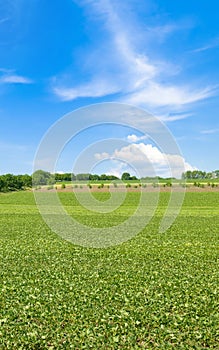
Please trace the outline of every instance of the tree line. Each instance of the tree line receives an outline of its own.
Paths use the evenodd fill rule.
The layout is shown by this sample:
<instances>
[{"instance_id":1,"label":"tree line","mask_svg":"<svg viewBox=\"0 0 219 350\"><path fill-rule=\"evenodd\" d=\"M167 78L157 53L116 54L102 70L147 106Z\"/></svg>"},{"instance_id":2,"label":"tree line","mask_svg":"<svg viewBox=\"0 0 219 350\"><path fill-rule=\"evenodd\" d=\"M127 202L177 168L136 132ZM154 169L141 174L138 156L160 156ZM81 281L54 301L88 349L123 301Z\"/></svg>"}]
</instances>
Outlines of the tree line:
<instances>
[{"instance_id":1,"label":"tree line","mask_svg":"<svg viewBox=\"0 0 219 350\"><path fill-rule=\"evenodd\" d=\"M62 173L64 174L58 173L52 174L49 172L42 170L37 170L31 175L26 174L24 175L16 175L10 174L0 175L0 192L4 192L24 190L30 188L40 186L49 185L53 185L58 182L83 181L110 181L119 180L118 176L102 174L100 175L96 174L84 173L75 174L69 173ZM136 176L132 176L126 172L122 174L121 180L137 180Z\"/></svg>"},{"instance_id":2,"label":"tree line","mask_svg":"<svg viewBox=\"0 0 219 350\"><path fill-rule=\"evenodd\" d=\"M32 176L28 175L29 174L21 175L6 174L4 175L0 175L0 192L4 192L15 191L24 190L32 187Z\"/></svg>"},{"instance_id":3,"label":"tree line","mask_svg":"<svg viewBox=\"0 0 219 350\"><path fill-rule=\"evenodd\" d=\"M16 175L10 174L0 175L0 192L4 192L24 190L33 187L47 185L53 185L58 182L83 181L110 181L119 180L120 178L116 176L112 175L101 174L101 175L96 174L84 173L79 174L65 173L58 173L52 174L43 170L37 170L31 175L26 174L22 175ZM188 180L207 179L214 179L219 178L219 169L211 172L207 172L199 170L195 170L193 171L187 171L182 174L182 179ZM125 181L138 180L137 176L131 176L128 172L124 172L121 177L121 180ZM148 180L149 178L143 178L140 180ZM158 180L163 178L157 177ZM150 178L152 180L155 178Z\"/></svg>"},{"instance_id":4,"label":"tree line","mask_svg":"<svg viewBox=\"0 0 219 350\"><path fill-rule=\"evenodd\" d=\"M216 171L208 172L199 170L195 170L191 171L189 170L182 174L182 179L190 179L194 180L199 179L214 179L219 178L219 170L214 170Z\"/></svg>"}]
</instances>

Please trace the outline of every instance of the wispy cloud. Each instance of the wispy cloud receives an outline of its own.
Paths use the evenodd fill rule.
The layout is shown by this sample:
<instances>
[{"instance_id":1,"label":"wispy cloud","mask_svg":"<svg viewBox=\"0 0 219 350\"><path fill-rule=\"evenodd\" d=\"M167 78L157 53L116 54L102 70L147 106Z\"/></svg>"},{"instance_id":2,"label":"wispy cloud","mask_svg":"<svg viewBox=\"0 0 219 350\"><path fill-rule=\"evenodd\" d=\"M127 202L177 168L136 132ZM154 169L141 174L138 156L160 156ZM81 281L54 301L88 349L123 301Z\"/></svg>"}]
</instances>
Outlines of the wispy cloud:
<instances>
[{"instance_id":1,"label":"wispy cloud","mask_svg":"<svg viewBox=\"0 0 219 350\"><path fill-rule=\"evenodd\" d=\"M192 90L191 88L174 86L168 85L164 85L157 83L151 80L148 84L141 89L133 92L127 95L124 99L125 102L130 103L136 105L143 105L141 104L152 106L181 106L191 104L210 97L216 93L217 86L213 87L207 87L200 90Z\"/></svg>"},{"instance_id":2,"label":"wispy cloud","mask_svg":"<svg viewBox=\"0 0 219 350\"><path fill-rule=\"evenodd\" d=\"M32 82L33 81L28 78L22 76L16 75L9 75L7 76L1 77L0 80L1 83L18 84L31 84Z\"/></svg>"},{"instance_id":3,"label":"wispy cloud","mask_svg":"<svg viewBox=\"0 0 219 350\"><path fill-rule=\"evenodd\" d=\"M100 79L101 80L94 80L94 81L87 84L71 88L72 87L54 86L53 88L53 92L58 96L59 96L62 101L74 100L80 97L100 97L113 94L118 92L119 87L115 85L111 84L109 84L105 81Z\"/></svg>"},{"instance_id":4,"label":"wispy cloud","mask_svg":"<svg viewBox=\"0 0 219 350\"><path fill-rule=\"evenodd\" d=\"M174 114L159 115L157 116L161 121L166 122L172 122L185 119L193 115L192 113L176 113Z\"/></svg>"},{"instance_id":5,"label":"wispy cloud","mask_svg":"<svg viewBox=\"0 0 219 350\"><path fill-rule=\"evenodd\" d=\"M181 31L190 29L194 27L194 25L193 21L187 19L185 20L178 20L177 22L173 22L165 23L161 25L155 26L150 27L149 25L147 28L147 30L151 35L152 40L154 37L161 42L164 41L170 36Z\"/></svg>"},{"instance_id":6,"label":"wispy cloud","mask_svg":"<svg viewBox=\"0 0 219 350\"><path fill-rule=\"evenodd\" d=\"M214 128L216 129L211 129L203 130L202 129L201 134L214 134L219 133L219 128Z\"/></svg>"},{"instance_id":7,"label":"wispy cloud","mask_svg":"<svg viewBox=\"0 0 219 350\"><path fill-rule=\"evenodd\" d=\"M3 84L30 84L34 82L30 79L26 77L19 75L8 70L1 69L0 72L4 72L3 73L0 77L0 83Z\"/></svg>"},{"instance_id":8,"label":"wispy cloud","mask_svg":"<svg viewBox=\"0 0 219 350\"><path fill-rule=\"evenodd\" d=\"M9 19L9 17L4 17L6 18L1 18L0 21L0 25L8 21Z\"/></svg>"},{"instance_id":9,"label":"wispy cloud","mask_svg":"<svg viewBox=\"0 0 219 350\"><path fill-rule=\"evenodd\" d=\"M122 102L133 104L138 106L155 108L160 107L172 108L185 106L208 98L215 94L215 87L210 86L197 89L189 83L188 85L180 85L169 82L165 84L163 77L169 77L180 72L179 67L173 64L167 63L162 58L159 60L154 60L150 52L150 45L145 44L139 43L136 33L136 29L130 19L126 20L121 4L115 1L103 0L85 0L80 2L93 19L101 23L102 29L106 31L108 51L105 47L103 43L104 50L100 50L101 45L100 41L98 51L92 51L92 54L88 55L89 67L88 75L91 76L91 80L87 83L78 84L66 83L62 77L56 77L52 90L61 100L73 100L82 97L101 97L113 94L119 94L118 100ZM176 25L166 23L166 25L154 28L154 34L152 28L144 31L147 37L155 35L160 31L164 37L168 34L178 29ZM101 52L101 61L99 58Z\"/></svg>"},{"instance_id":10,"label":"wispy cloud","mask_svg":"<svg viewBox=\"0 0 219 350\"><path fill-rule=\"evenodd\" d=\"M205 51L219 47L219 37L217 37L213 39L207 44L193 50L191 51L194 53L202 52Z\"/></svg>"}]
</instances>

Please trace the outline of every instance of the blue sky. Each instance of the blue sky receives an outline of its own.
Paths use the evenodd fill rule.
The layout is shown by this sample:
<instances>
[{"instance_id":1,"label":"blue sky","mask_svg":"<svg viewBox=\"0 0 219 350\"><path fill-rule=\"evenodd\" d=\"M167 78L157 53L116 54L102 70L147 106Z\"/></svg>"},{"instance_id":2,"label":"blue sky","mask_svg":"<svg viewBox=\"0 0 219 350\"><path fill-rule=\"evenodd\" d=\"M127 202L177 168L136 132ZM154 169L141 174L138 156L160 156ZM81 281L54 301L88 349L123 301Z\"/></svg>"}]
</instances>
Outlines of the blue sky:
<instances>
[{"instance_id":1,"label":"blue sky","mask_svg":"<svg viewBox=\"0 0 219 350\"><path fill-rule=\"evenodd\" d=\"M219 83L219 23L218 19L219 3L215 0L192 0L188 1L158 0L128 0L124 1L112 0L55 0L51 1L37 0L5 0L0 2L0 155L0 173L31 173L35 153L41 139L51 125L64 115L78 108L97 103L110 102L127 103L146 110L153 114L167 126L178 144L188 169L196 168L209 171L219 168L218 158L219 140ZM71 171L73 159L88 146L88 140L97 141L101 138L112 137L126 139L130 142L129 153L131 162L133 144L144 150L153 164L153 157L157 155L157 148L148 139L128 128L112 128L91 129L70 145L58 163L58 171ZM106 164L102 162L97 172L108 172L121 173L126 168L118 164ZM110 156L123 153L125 145L118 149L118 144Z\"/></svg>"}]
</instances>

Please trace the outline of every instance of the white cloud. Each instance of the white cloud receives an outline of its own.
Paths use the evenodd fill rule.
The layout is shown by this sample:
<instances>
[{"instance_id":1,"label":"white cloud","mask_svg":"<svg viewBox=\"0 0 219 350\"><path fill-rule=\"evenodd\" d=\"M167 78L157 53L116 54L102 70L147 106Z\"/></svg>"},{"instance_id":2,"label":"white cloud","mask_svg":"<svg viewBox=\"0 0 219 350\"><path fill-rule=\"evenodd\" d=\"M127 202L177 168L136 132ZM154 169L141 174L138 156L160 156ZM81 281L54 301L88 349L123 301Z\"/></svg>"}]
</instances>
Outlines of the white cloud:
<instances>
[{"instance_id":1,"label":"white cloud","mask_svg":"<svg viewBox=\"0 0 219 350\"><path fill-rule=\"evenodd\" d=\"M166 40L167 37L176 33L180 31L186 30L190 29L194 27L194 25L193 21L186 19L179 20L179 18L177 22L171 22L161 25L150 27L147 28L147 29L152 35L152 41L155 37L157 42L157 40L162 41Z\"/></svg>"},{"instance_id":2,"label":"white cloud","mask_svg":"<svg viewBox=\"0 0 219 350\"><path fill-rule=\"evenodd\" d=\"M109 154L110 153L104 152L100 153L96 153L95 155L95 157L97 160L108 159L110 157Z\"/></svg>"},{"instance_id":3,"label":"white cloud","mask_svg":"<svg viewBox=\"0 0 219 350\"><path fill-rule=\"evenodd\" d=\"M61 100L72 100L83 97L89 97L94 98L107 96L113 94L120 94L119 101L145 107L156 108L158 107L173 108L185 106L208 98L215 93L215 87L210 86L198 89L196 89L190 84L187 86L161 82L164 76L166 81L174 74L178 74L181 69L177 66L163 60L154 60L150 55L150 47L148 38L152 38L160 32L164 37L177 30L188 27L188 24L175 25L171 23L158 27L145 29L145 33L146 39L144 44L138 42L137 34L138 24L133 24L129 17L129 22L126 17L127 13L127 8L123 11L129 2L125 4L119 2L106 0L86 0L79 2L87 11L93 21L100 22L102 29L106 31L107 41L107 49L105 44L100 41L98 49L93 48L92 53L87 55L87 58L83 57L83 62L89 62L86 67L91 78L89 82L84 84L79 84L69 83L69 77L73 74L69 71L68 84L61 75L54 80L52 90ZM172 117L172 121L177 119ZM167 120L171 121L171 117Z\"/></svg>"},{"instance_id":4,"label":"white cloud","mask_svg":"<svg viewBox=\"0 0 219 350\"><path fill-rule=\"evenodd\" d=\"M112 85L114 84L108 84L106 81L102 80L97 80L95 81L85 85L77 86L73 88L69 87L58 86L53 88L53 92L62 100L65 101L72 100L76 99L80 97L100 97L112 94L118 92L118 87L114 86Z\"/></svg>"},{"instance_id":5,"label":"white cloud","mask_svg":"<svg viewBox=\"0 0 219 350\"><path fill-rule=\"evenodd\" d=\"M215 128L215 129L202 130L201 133L202 134L212 134L219 133L219 128Z\"/></svg>"},{"instance_id":6,"label":"white cloud","mask_svg":"<svg viewBox=\"0 0 219 350\"><path fill-rule=\"evenodd\" d=\"M183 87L171 86L165 86L155 82L150 82L145 87L135 92L129 94L124 100L129 103L136 105L162 106L182 106L188 104L194 103L207 98L213 95L213 87L207 87L202 90L196 90L191 91L187 88Z\"/></svg>"},{"instance_id":7,"label":"white cloud","mask_svg":"<svg viewBox=\"0 0 219 350\"><path fill-rule=\"evenodd\" d=\"M129 170L131 172L129 168L127 170L126 164L115 160L112 160L112 165L110 169L106 172L106 175L113 175L119 178L121 178L121 176L124 172ZM135 175L137 174L132 174Z\"/></svg>"},{"instance_id":8,"label":"white cloud","mask_svg":"<svg viewBox=\"0 0 219 350\"><path fill-rule=\"evenodd\" d=\"M203 46L196 49L192 50L193 53L197 53L209 50L210 49L211 49L215 48L219 46L219 37L215 37L217 38L212 39L209 43Z\"/></svg>"},{"instance_id":9,"label":"white cloud","mask_svg":"<svg viewBox=\"0 0 219 350\"><path fill-rule=\"evenodd\" d=\"M134 134L130 134L132 135L128 135L127 138L128 141L135 143L139 141L147 139L148 137L147 135L139 136L138 136Z\"/></svg>"},{"instance_id":10,"label":"white cloud","mask_svg":"<svg viewBox=\"0 0 219 350\"><path fill-rule=\"evenodd\" d=\"M188 163L181 155L177 154L165 154L155 146L153 146L150 144L138 143L140 144L131 144L115 150L112 154L106 153L107 152L95 154L96 159L115 159L119 160L136 169L136 173L140 174L140 176L152 176L173 177L180 178L183 171L196 169Z\"/></svg>"},{"instance_id":11,"label":"white cloud","mask_svg":"<svg viewBox=\"0 0 219 350\"><path fill-rule=\"evenodd\" d=\"M164 122L171 122L185 119L193 115L192 113L174 113L176 114L162 115L157 115L158 119L159 119Z\"/></svg>"},{"instance_id":12,"label":"white cloud","mask_svg":"<svg viewBox=\"0 0 219 350\"><path fill-rule=\"evenodd\" d=\"M4 74L4 75L0 77L0 83L7 84L30 84L34 82L30 79L26 77L15 74L13 74L7 73L9 74Z\"/></svg>"}]
</instances>

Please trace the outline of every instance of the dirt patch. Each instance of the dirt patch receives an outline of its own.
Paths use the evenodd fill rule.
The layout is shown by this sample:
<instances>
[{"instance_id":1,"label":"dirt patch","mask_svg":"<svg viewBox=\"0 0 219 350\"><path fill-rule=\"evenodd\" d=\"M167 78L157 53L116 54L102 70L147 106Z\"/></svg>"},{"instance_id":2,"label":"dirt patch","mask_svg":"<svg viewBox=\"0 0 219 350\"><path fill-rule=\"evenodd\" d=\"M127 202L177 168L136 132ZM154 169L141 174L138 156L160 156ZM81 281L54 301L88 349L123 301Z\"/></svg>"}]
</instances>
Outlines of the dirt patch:
<instances>
[{"instance_id":1,"label":"dirt patch","mask_svg":"<svg viewBox=\"0 0 219 350\"><path fill-rule=\"evenodd\" d=\"M181 187L182 186L176 185L171 187L165 186L165 187L161 185L158 187L154 187L150 185L144 188L145 187L129 187L119 186L115 188L116 187L110 186L105 186L102 188L98 188L98 186L93 184L92 188L87 187L89 186L84 185L81 187L77 187L77 188L70 186L72 185L67 185L64 189L59 186L57 186L53 188L49 188L46 186L41 187L43 188L37 189L33 189L33 191L42 192L53 192L57 191L58 193L73 192L97 192L101 193L108 192L160 192L185 192L183 191L190 192L219 192L219 187L214 186L216 187L207 186L203 188L201 187L197 187L192 185L185 188Z\"/></svg>"}]
</instances>

